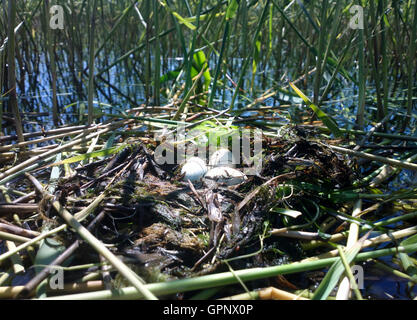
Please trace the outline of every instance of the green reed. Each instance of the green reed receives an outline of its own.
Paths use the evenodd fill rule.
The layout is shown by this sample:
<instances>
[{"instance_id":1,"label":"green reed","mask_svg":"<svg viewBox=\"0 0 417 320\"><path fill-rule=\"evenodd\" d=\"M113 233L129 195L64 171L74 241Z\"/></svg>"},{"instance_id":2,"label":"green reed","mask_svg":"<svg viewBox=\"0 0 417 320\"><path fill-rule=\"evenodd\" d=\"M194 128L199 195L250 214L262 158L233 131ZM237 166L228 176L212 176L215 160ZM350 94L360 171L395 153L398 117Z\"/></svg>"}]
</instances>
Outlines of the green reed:
<instances>
[{"instance_id":1,"label":"green reed","mask_svg":"<svg viewBox=\"0 0 417 320\"><path fill-rule=\"evenodd\" d=\"M116 102L115 93L127 104L163 104L177 92L183 99L192 87L194 52L204 51L212 78L209 84L206 104L210 107L234 109L243 105L247 99L256 99L261 90L272 89L280 92L292 81L303 76L304 91L319 106L337 98L346 87L352 92L351 97L358 127L363 128L371 118L382 119L390 107L391 100L407 95L407 104L398 106L398 111L409 116L395 118L390 127L408 126L415 121L412 116L415 90L415 57L416 27L415 1L364 0L353 2L364 7L364 29L355 30L348 28L352 15L348 9L354 4L349 1L334 1L314 2L281 0L243 1L131 1L123 0L115 2L95 1L70 1L64 5L65 19L64 30L39 30L38 25L40 19L45 20L43 25L48 25L49 14L46 2L38 1L17 2L17 23L24 20L24 31L19 34L16 54L18 90L24 90L23 82L27 79L30 93L43 97L42 90L48 90L38 77L44 52L48 59L52 100L42 100L49 105L55 125L57 120L59 92L65 92L65 87L73 87L77 97L64 96L59 100L65 105L77 99L89 106L90 122L95 91L111 103ZM124 76L144 87L144 98L133 97L132 87L122 84ZM11 15L3 14L0 19L0 25L9 27ZM182 61L175 66L168 65L168 59L182 56ZM30 109L34 106L24 101L20 108ZM9 35L0 30L1 41ZM3 107L14 103L12 96L10 102L3 103ZM292 101L287 97L281 103L288 104ZM354 96L357 89L359 96ZM277 101L282 98L272 97Z\"/></svg>"}]
</instances>

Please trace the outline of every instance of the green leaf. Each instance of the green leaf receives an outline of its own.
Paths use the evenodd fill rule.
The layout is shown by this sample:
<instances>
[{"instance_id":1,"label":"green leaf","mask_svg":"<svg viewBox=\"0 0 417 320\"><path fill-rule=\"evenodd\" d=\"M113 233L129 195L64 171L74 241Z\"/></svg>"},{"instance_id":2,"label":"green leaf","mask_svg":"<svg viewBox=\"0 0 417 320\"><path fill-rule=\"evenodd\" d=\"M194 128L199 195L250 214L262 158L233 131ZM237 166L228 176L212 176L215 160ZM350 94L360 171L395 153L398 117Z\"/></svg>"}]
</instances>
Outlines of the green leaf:
<instances>
[{"instance_id":1,"label":"green leaf","mask_svg":"<svg viewBox=\"0 0 417 320\"><path fill-rule=\"evenodd\" d=\"M255 45L255 47L253 51L252 71L251 90L253 90L254 81L257 69L257 66L260 61L260 57L261 45L260 36L261 34L259 33L256 40Z\"/></svg>"},{"instance_id":2,"label":"green leaf","mask_svg":"<svg viewBox=\"0 0 417 320\"><path fill-rule=\"evenodd\" d=\"M237 1L235 0L230 0L227 8L226 15L226 20L228 20L234 18L239 5Z\"/></svg>"},{"instance_id":3,"label":"green leaf","mask_svg":"<svg viewBox=\"0 0 417 320\"><path fill-rule=\"evenodd\" d=\"M118 147L114 147L97 151L92 152L76 156L51 164L50 166L55 166L63 164L78 162L88 159L106 156L116 153L124 149L124 148L128 145L124 144Z\"/></svg>"},{"instance_id":4,"label":"green leaf","mask_svg":"<svg viewBox=\"0 0 417 320\"><path fill-rule=\"evenodd\" d=\"M194 30L197 28L191 23L184 18L178 13L170 8L165 1L160 1L160 4L170 13L177 18L178 21L188 27L189 29Z\"/></svg>"},{"instance_id":5,"label":"green leaf","mask_svg":"<svg viewBox=\"0 0 417 320\"><path fill-rule=\"evenodd\" d=\"M276 191L276 196L280 199L284 198L290 195L293 191L293 186L290 184L281 184L277 186Z\"/></svg>"},{"instance_id":6,"label":"green leaf","mask_svg":"<svg viewBox=\"0 0 417 320\"><path fill-rule=\"evenodd\" d=\"M106 142L106 143L103 149L101 150L109 149L113 147L115 136L116 133L114 131L109 138Z\"/></svg>"},{"instance_id":7,"label":"green leaf","mask_svg":"<svg viewBox=\"0 0 417 320\"><path fill-rule=\"evenodd\" d=\"M337 137L338 137L342 136L342 132L339 129L335 121L317 106L311 102L309 98L305 96L303 92L291 82L289 82L290 85L293 89L303 100L315 113L323 123L323 124L327 126L330 131Z\"/></svg>"},{"instance_id":8,"label":"green leaf","mask_svg":"<svg viewBox=\"0 0 417 320\"><path fill-rule=\"evenodd\" d=\"M337 191L330 194L328 194L328 198L336 202L342 202L353 201L359 199L359 194L354 192L341 191Z\"/></svg>"},{"instance_id":9,"label":"green leaf","mask_svg":"<svg viewBox=\"0 0 417 320\"><path fill-rule=\"evenodd\" d=\"M228 126L219 126L215 123L211 121L204 121L204 122L195 127L193 130L198 131L205 135L206 135L207 139L205 141L205 146L210 145L217 146L221 145L222 140L239 133L239 127L230 125Z\"/></svg>"},{"instance_id":10,"label":"green leaf","mask_svg":"<svg viewBox=\"0 0 417 320\"><path fill-rule=\"evenodd\" d=\"M172 13L179 21L181 23L188 27L189 29L194 30L196 29L196 27L181 16L176 12L174 10Z\"/></svg>"},{"instance_id":11,"label":"green leaf","mask_svg":"<svg viewBox=\"0 0 417 320\"><path fill-rule=\"evenodd\" d=\"M389 28L392 26L390 24L388 18L386 14L384 14L383 19L386 27Z\"/></svg>"},{"instance_id":12,"label":"green leaf","mask_svg":"<svg viewBox=\"0 0 417 320\"><path fill-rule=\"evenodd\" d=\"M283 214L289 216L293 218L297 218L299 216L303 214L299 211L289 209L285 208L274 208L270 211Z\"/></svg>"},{"instance_id":13,"label":"green leaf","mask_svg":"<svg viewBox=\"0 0 417 320\"><path fill-rule=\"evenodd\" d=\"M174 70L173 71L169 71L160 77L160 84L166 83L167 82L171 80L175 80L178 76L180 73L180 71Z\"/></svg>"},{"instance_id":14,"label":"green leaf","mask_svg":"<svg viewBox=\"0 0 417 320\"><path fill-rule=\"evenodd\" d=\"M206 57L203 51L199 51L195 53L194 53L193 57L195 62L197 63L197 71L198 69L197 75L203 68L204 70L203 74L204 80L204 91L208 91L211 80L211 77Z\"/></svg>"},{"instance_id":15,"label":"green leaf","mask_svg":"<svg viewBox=\"0 0 417 320\"><path fill-rule=\"evenodd\" d=\"M408 238L400 242L401 246L410 245L416 243L417 243L417 234L416 234L412 236L411 236Z\"/></svg>"},{"instance_id":16,"label":"green leaf","mask_svg":"<svg viewBox=\"0 0 417 320\"><path fill-rule=\"evenodd\" d=\"M410 258L408 254L406 253L399 253L398 256L400 259L402 265L406 273L415 280L417 280L417 268L414 262ZM412 236L411 236L404 240L400 242L401 247L402 246L411 245L417 243L417 234L416 234ZM412 287L415 283L409 282L409 287Z\"/></svg>"},{"instance_id":17,"label":"green leaf","mask_svg":"<svg viewBox=\"0 0 417 320\"><path fill-rule=\"evenodd\" d=\"M319 286L316 290L313 296L312 300L326 300L335 287L338 283L345 270L342 260L340 258L335 262L334 262L323 279ZM361 249L363 243L367 238L371 232L369 232L355 243L351 248L346 251L346 260L349 265L352 262Z\"/></svg>"}]
</instances>

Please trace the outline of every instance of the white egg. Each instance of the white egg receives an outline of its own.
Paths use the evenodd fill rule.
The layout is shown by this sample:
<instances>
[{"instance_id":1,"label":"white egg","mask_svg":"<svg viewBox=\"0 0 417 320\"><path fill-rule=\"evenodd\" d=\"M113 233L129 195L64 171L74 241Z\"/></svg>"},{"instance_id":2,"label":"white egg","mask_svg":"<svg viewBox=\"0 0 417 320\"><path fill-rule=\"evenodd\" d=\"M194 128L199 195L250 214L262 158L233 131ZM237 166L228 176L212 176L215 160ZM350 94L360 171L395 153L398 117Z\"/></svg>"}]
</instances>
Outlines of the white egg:
<instances>
[{"instance_id":1,"label":"white egg","mask_svg":"<svg viewBox=\"0 0 417 320\"><path fill-rule=\"evenodd\" d=\"M215 181L219 183L223 183L229 186L234 185L241 183L247 179L246 175L236 169L228 167L216 167L211 169L206 173L205 178L211 180Z\"/></svg>"},{"instance_id":2,"label":"white egg","mask_svg":"<svg viewBox=\"0 0 417 320\"><path fill-rule=\"evenodd\" d=\"M201 159L197 157L192 157L188 159L187 160L181 169L181 174L184 174L184 178L182 178L186 181L189 180L193 182L198 181L205 175L207 171L207 167L204 161Z\"/></svg>"},{"instance_id":3,"label":"white egg","mask_svg":"<svg viewBox=\"0 0 417 320\"><path fill-rule=\"evenodd\" d=\"M235 160L233 156L232 152L227 149L222 148L213 153L211 157L210 156L209 166L213 167L217 167L224 166L235 168Z\"/></svg>"}]
</instances>

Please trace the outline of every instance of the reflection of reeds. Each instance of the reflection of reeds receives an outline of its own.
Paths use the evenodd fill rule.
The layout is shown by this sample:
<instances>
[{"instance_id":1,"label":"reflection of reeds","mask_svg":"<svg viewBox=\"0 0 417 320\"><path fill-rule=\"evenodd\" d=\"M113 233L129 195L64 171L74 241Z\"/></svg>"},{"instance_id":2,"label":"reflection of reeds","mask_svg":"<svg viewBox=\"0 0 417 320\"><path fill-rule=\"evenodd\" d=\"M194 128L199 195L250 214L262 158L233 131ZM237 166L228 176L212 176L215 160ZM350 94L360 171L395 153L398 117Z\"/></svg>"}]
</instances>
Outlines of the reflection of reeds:
<instances>
[{"instance_id":1,"label":"reflection of reeds","mask_svg":"<svg viewBox=\"0 0 417 320\"><path fill-rule=\"evenodd\" d=\"M364 33L364 29L359 29L358 32L358 84L359 88L358 89L358 105L356 122L359 129L363 130L365 123L364 115L365 109L365 95L366 85L365 81L366 77L365 62L365 55L364 50L365 44ZM358 0L359 5L362 1Z\"/></svg>"},{"instance_id":2,"label":"reflection of reeds","mask_svg":"<svg viewBox=\"0 0 417 320\"><path fill-rule=\"evenodd\" d=\"M153 1L154 28L154 32L156 40L155 39L154 48L154 62L155 66L154 75L154 95L153 93L154 99L154 105L160 105L160 67L161 61L160 50L159 27L159 6L157 1Z\"/></svg>"},{"instance_id":3,"label":"reflection of reeds","mask_svg":"<svg viewBox=\"0 0 417 320\"><path fill-rule=\"evenodd\" d=\"M54 125L57 126L59 121L58 116L57 93L57 76L55 58L55 48L54 50L55 45L51 38L51 34L49 22L49 0L44 1L42 20L43 19L45 38L45 42L47 50L47 55L49 58L49 64L51 75L52 99L52 117Z\"/></svg>"},{"instance_id":4,"label":"reflection of reeds","mask_svg":"<svg viewBox=\"0 0 417 320\"><path fill-rule=\"evenodd\" d=\"M160 105L171 99L184 99L192 87L193 79L200 70L195 69L195 54L201 52L205 57L210 77L208 83L204 75L195 89L197 93L205 92L196 102L209 108L226 105L230 109L242 108L246 103L250 104L265 90L271 88L287 95L283 101L274 95L275 102L291 103L290 98L283 88L292 80L305 76L303 91L320 107L329 100L340 101L343 95L353 102L358 128L365 128L367 119L382 118L395 106L400 109L399 99L407 94L408 99L400 111L410 117L396 117L397 125L407 126L412 121L414 84L416 27L415 2L382 1L276 1L179 1L121 1L114 2L86 1L70 1L63 6L65 17L64 30L50 30L48 1L15 2L14 9L20 20L25 21L19 36L19 43L14 69L17 92L39 96L40 103L29 103L24 98L19 105L20 111L34 111L25 109L45 105L50 108L54 124L58 124L59 112L58 107L73 103L72 112L79 113L79 104L88 105L89 122L93 121L93 101L101 98L112 104L124 102L133 107L142 103ZM353 30L348 27L353 14L348 10L354 3L364 7L364 29ZM76 96L59 96L58 91L65 92L67 87L73 87ZM14 103L15 84L6 98L12 100L8 104L11 109ZM8 26L12 22L3 11L1 25ZM42 76L44 56L47 60L47 82ZM178 57L184 58L173 65L169 59ZM359 93L358 98L348 92L351 88ZM2 29L0 33L3 43L6 36ZM44 91L52 92L52 98L45 96ZM39 21L45 29L40 33ZM304 116L290 119L297 122ZM6 60L6 50L0 58ZM12 76L6 84L14 82ZM0 69L5 70L5 60Z\"/></svg>"},{"instance_id":5,"label":"reflection of reeds","mask_svg":"<svg viewBox=\"0 0 417 320\"><path fill-rule=\"evenodd\" d=\"M145 11L146 31L146 35L145 40L146 38L145 61L144 71L145 75L145 94L146 104L149 104L149 100L151 93L151 53L150 49L151 47L149 39L150 39L151 35L151 31L152 27L150 19L151 15L151 2L150 0L146 0L145 3L145 8L144 13Z\"/></svg>"},{"instance_id":6,"label":"reflection of reeds","mask_svg":"<svg viewBox=\"0 0 417 320\"><path fill-rule=\"evenodd\" d=\"M0 132L3 132L2 128L3 116L3 92L4 76L4 72L3 68L5 65L5 59L4 48L5 44L3 42L3 44L0 48Z\"/></svg>"},{"instance_id":7,"label":"reflection of reeds","mask_svg":"<svg viewBox=\"0 0 417 320\"><path fill-rule=\"evenodd\" d=\"M89 4L90 19L89 36L89 58L88 69L89 73L88 82L88 123L90 126L93 122L94 115L93 114L94 110L93 109L94 87L94 71L95 43L94 39L95 35L95 24L96 10L97 0L93 0L92 4Z\"/></svg>"},{"instance_id":8,"label":"reflection of reeds","mask_svg":"<svg viewBox=\"0 0 417 320\"><path fill-rule=\"evenodd\" d=\"M374 0L370 0L370 10L371 26L372 28L370 32L368 32L368 41L373 44L368 46L371 50L372 72L373 79L376 91L377 109L377 119L380 120L384 117L383 104L381 94L380 79L379 52L378 39L377 28L376 11L375 7Z\"/></svg>"},{"instance_id":9,"label":"reflection of reeds","mask_svg":"<svg viewBox=\"0 0 417 320\"><path fill-rule=\"evenodd\" d=\"M410 120L410 117L412 113L413 86L415 73L415 57L416 45L415 43L417 35L417 2L414 6L414 15L412 28L408 53L407 74L408 78L407 85L408 90L407 101L407 116L403 124L403 129L406 128Z\"/></svg>"},{"instance_id":10,"label":"reflection of reeds","mask_svg":"<svg viewBox=\"0 0 417 320\"><path fill-rule=\"evenodd\" d=\"M8 86L9 90L7 95L9 98L8 102L9 108L13 112L16 132L19 142L24 142L22 124L20 115L17 103L16 92L16 81L15 58L15 37L14 32L16 12L16 1L12 0L8 0L8 19L9 21L8 28Z\"/></svg>"},{"instance_id":11,"label":"reflection of reeds","mask_svg":"<svg viewBox=\"0 0 417 320\"><path fill-rule=\"evenodd\" d=\"M322 68L323 64L322 65L324 55L325 35L326 37L327 27L326 18L327 12L328 0L324 0L321 8L320 17L320 25L319 34L318 49L316 63L316 69L314 81L313 103L317 105L319 100L319 96L320 84L322 80L322 76L323 72Z\"/></svg>"}]
</instances>

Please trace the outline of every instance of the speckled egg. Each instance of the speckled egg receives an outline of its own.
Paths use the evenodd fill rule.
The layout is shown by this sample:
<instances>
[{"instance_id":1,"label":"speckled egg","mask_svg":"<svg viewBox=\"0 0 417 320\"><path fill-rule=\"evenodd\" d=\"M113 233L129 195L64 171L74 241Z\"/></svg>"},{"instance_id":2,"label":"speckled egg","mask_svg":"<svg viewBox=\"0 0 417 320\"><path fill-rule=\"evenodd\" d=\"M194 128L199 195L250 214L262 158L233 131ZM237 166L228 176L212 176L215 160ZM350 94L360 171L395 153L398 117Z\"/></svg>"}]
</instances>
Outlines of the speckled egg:
<instances>
[{"instance_id":1,"label":"speckled egg","mask_svg":"<svg viewBox=\"0 0 417 320\"><path fill-rule=\"evenodd\" d=\"M228 167L216 167L211 169L206 173L205 178L211 180L215 181L219 183L223 183L229 186L239 184L243 182L247 179L246 175L236 169Z\"/></svg>"},{"instance_id":2,"label":"speckled egg","mask_svg":"<svg viewBox=\"0 0 417 320\"><path fill-rule=\"evenodd\" d=\"M204 161L201 159L197 157L192 157L188 159L187 159L181 169L181 174L185 175L183 179L186 181L189 180L192 182L195 182L200 180L207 172L207 167Z\"/></svg>"}]
</instances>

